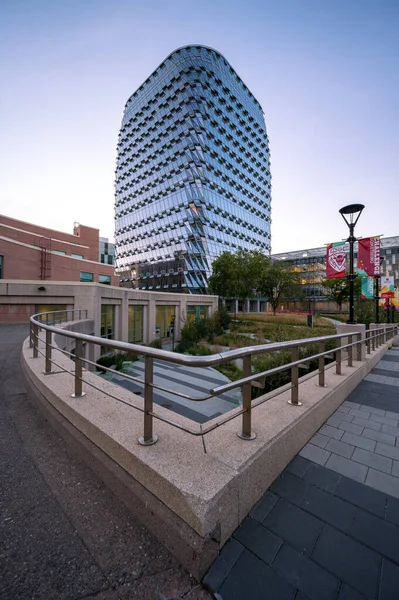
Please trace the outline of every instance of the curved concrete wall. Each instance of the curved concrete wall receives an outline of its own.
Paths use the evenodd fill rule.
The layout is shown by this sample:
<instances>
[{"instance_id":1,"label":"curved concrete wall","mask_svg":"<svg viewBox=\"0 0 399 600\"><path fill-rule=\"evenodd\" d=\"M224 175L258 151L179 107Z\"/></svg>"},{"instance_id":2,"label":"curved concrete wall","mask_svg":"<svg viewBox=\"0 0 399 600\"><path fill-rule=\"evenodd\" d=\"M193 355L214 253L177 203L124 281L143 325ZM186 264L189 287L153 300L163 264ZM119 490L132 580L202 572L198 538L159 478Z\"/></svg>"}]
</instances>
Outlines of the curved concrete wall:
<instances>
[{"instance_id":1,"label":"curved concrete wall","mask_svg":"<svg viewBox=\"0 0 399 600\"><path fill-rule=\"evenodd\" d=\"M354 362L354 368L342 367L342 376L336 375L331 369L326 372L326 388L317 387L314 378L303 382L300 387L302 406L294 407L286 403L290 392L286 392L253 409L253 420L257 438L252 441L245 441L235 435L241 424L237 418L211 432L202 440L158 420L154 420L154 430L160 438L154 446L142 447L137 441L143 432L143 414L133 408L143 409L142 398L99 378L95 374L84 371L84 381L99 386L96 390L84 383L83 388L86 394L83 398L72 398L73 378L68 373L43 374L43 358L34 359L27 340L23 346L22 365L28 384L59 429L84 451L86 458L143 521L196 577L201 577L214 559L223 544L282 470L378 361L388 348L388 343L374 351L365 362ZM54 359L62 366L73 371L73 363L59 351L53 351ZM174 421L192 427L196 424L174 413ZM156 405L156 413L170 417L170 412ZM107 394L119 397L122 403Z\"/></svg>"}]
</instances>

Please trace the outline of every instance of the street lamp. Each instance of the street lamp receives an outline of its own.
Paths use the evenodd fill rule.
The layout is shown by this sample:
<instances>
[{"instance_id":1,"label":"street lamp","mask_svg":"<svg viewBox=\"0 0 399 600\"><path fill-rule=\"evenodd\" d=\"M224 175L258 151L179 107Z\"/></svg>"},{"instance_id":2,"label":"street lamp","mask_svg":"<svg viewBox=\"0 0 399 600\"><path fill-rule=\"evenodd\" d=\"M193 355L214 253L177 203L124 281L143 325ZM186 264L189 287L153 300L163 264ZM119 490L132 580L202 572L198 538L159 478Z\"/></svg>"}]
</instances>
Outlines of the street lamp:
<instances>
[{"instance_id":1,"label":"street lamp","mask_svg":"<svg viewBox=\"0 0 399 600\"><path fill-rule=\"evenodd\" d=\"M347 240L349 242L350 250L350 266L349 268L350 272L348 276L350 287L349 310L349 317L348 324L355 324L354 315L354 279L356 278L356 274L354 274L354 243L356 239L354 235L354 229L359 218L365 206L361 204L352 204L343 207L339 211L349 228L349 236Z\"/></svg>"}]
</instances>

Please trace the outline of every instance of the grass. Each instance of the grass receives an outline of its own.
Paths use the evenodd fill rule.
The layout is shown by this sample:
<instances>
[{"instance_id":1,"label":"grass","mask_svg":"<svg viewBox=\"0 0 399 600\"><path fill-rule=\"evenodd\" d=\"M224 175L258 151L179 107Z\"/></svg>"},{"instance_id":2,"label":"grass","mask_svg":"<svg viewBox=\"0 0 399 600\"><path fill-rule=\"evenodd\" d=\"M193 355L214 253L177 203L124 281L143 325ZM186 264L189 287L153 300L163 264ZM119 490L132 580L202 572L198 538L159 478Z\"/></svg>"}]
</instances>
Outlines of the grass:
<instances>
[{"instance_id":1,"label":"grass","mask_svg":"<svg viewBox=\"0 0 399 600\"><path fill-rule=\"evenodd\" d=\"M307 314L279 313L273 316L273 313L265 312L263 313L248 313L244 315L230 313L231 319L242 321L244 321L274 323L279 323L289 325L306 325L307 321ZM322 327L332 325L322 317L314 317L314 325Z\"/></svg>"}]
</instances>

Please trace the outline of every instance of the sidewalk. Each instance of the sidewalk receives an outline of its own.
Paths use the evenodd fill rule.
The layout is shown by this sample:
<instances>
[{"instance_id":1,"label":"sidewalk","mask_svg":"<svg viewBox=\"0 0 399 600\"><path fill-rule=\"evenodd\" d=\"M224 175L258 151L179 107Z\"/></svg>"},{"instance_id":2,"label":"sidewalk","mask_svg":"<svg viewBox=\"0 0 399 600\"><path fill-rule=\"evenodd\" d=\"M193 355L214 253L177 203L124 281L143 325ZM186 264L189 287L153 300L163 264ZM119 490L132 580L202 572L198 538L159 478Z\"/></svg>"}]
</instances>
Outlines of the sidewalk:
<instances>
[{"instance_id":1,"label":"sidewalk","mask_svg":"<svg viewBox=\"0 0 399 600\"><path fill-rule=\"evenodd\" d=\"M276 480L225 546L203 581L221 600L249 599L254 600L397 600L399 596L399 347L393 347Z\"/></svg>"},{"instance_id":2,"label":"sidewalk","mask_svg":"<svg viewBox=\"0 0 399 600\"><path fill-rule=\"evenodd\" d=\"M20 371L20 349L22 341L28 334L28 326L0 326L0 537L1 541L0 564L0 600L181 600L209 600L211 596L180 566L176 560L132 515L125 506L79 458L49 424L29 397Z\"/></svg>"}]
</instances>

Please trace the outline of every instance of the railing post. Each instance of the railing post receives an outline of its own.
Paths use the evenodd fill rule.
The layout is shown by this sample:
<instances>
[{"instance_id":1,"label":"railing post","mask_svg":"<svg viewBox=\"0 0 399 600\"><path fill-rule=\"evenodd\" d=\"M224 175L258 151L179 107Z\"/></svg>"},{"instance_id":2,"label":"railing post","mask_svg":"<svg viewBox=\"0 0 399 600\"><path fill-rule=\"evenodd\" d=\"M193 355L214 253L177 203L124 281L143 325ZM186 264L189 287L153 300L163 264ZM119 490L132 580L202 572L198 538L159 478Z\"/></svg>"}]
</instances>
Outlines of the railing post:
<instances>
[{"instance_id":1,"label":"railing post","mask_svg":"<svg viewBox=\"0 0 399 600\"><path fill-rule=\"evenodd\" d=\"M38 356L38 345L39 341L38 332L38 325L35 323L33 327L33 358L37 358Z\"/></svg>"},{"instance_id":2,"label":"railing post","mask_svg":"<svg viewBox=\"0 0 399 600\"><path fill-rule=\"evenodd\" d=\"M242 415L242 429L236 433L241 439L248 440L252 440L256 438L256 434L251 431L251 408L252 410L251 401L251 381L243 384L242 388L243 400L243 409L244 411ZM243 357L243 377L249 377L252 373L252 366L251 355Z\"/></svg>"},{"instance_id":3,"label":"railing post","mask_svg":"<svg viewBox=\"0 0 399 600\"><path fill-rule=\"evenodd\" d=\"M83 343L81 339L76 339L75 352L75 392L70 396L74 398L79 398L84 396L86 394L82 390L82 363Z\"/></svg>"},{"instance_id":4,"label":"railing post","mask_svg":"<svg viewBox=\"0 0 399 600\"><path fill-rule=\"evenodd\" d=\"M146 446L155 444L159 437L153 433L153 419L152 415L153 407L153 358L149 356L145 356L145 367L144 390L144 435L139 437L138 441L141 445Z\"/></svg>"},{"instance_id":5,"label":"railing post","mask_svg":"<svg viewBox=\"0 0 399 600\"><path fill-rule=\"evenodd\" d=\"M356 360L360 362L361 362L362 358L362 337L361 332L358 332L356 335L358 339L358 342L356 346L357 352L357 356Z\"/></svg>"},{"instance_id":6,"label":"railing post","mask_svg":"<svg viewBox=\"0 0 399 600\"><path fill-rule=\"evenodd\" d=\"M81 320L81 311L79 308L79 320Z\"/></svg>"},{"instance_id":7,"label":"railing post","mask_svg":"<svg viewBox=\"0 0 399 600\"><path fill-rule=\"evenodd\" d=\"M46 330L46 340L45 361L45 373L51 373L52 365L51 361L52 355L52 350L51 346L52 340L52 333L50 330Z\"/></svg>"},{"instance_id":8,"label":"railing post","mask_svg":"<svg viewBox=\"0 0 399 600\"><path fill-rule=\"evenodd\" d=\"M351 367L353 366L353 348L352 344L353 340L353 335L349 335L348 340L349 338L348 357L348 366Z\"/></svg>"},{"instance_id":9,"label":"railing post","mask_svg":"<svg viewBox=\"0 0 399 600\"><path fill-rule=\"evenodd\" d=\"M318 384L321 387L326 387L325 382L325 356L320 356L318 362L318 367L319 371ZM319 342L319 353L323 353L325 350L325 343L326 342L323 341Z\"/></svg>"},{"instance_id":10,"label":"railing post","mask_svg":"<svg viewBox=\"0 0 399 600\"><path fill-rule=\"evenodd\" d=\"M290 405L300 406L303 404L299 400L299 369L298 365L296 365L291 367L291 399L287 401ZM291 349L291 361L295 362L299 360L299 346L296 346Z\"/></svg>"},{"instance_id":11,"label":"railing post","mask_svg":"<svg viewBox=\"0 0 399 600\"><path fill-rule=\"evenodd\" d=\"M33 348L33 325L30 321L30 328L29 343L29 347L32 348Z\"/></svg>"},{"instance_id":12,"label":"railing post","mask_svg":"<svg viewBox=\"0 0 399 600\"><path fill-rule=\"evenodd\" d=\"M367 330L366 333L366 340L367 354L370 354L371 352L371 337L370 339L371 330Z\"/></svg>"},{"instance_id":13,"label":"railing post","mask_svg":"<svg viewBox=\"0 0 399 600\"><path fill-rule=\"evenodd\" d=\"M339 348L336 348L335 357L336 355L336 373L337 375L341 375L342 371L341 367L342 355L341 347L337 347ZM342 341L342 339L341 338L339 341L340 345Z\"/></svg>"}]
</instances>

